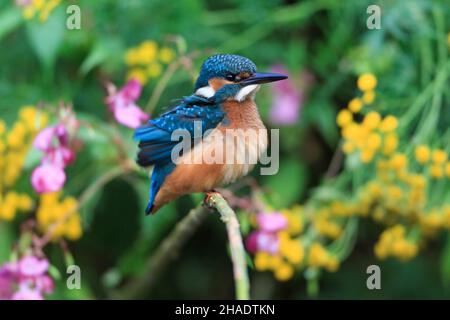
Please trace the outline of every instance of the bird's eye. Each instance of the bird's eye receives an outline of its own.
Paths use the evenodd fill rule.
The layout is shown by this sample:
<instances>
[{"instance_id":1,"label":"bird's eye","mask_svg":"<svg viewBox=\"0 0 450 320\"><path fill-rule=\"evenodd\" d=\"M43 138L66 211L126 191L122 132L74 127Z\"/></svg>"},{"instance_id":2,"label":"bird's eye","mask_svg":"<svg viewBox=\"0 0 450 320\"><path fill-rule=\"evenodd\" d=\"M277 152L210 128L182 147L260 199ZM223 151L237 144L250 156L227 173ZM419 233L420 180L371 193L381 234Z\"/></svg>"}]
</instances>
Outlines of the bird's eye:
<instances>
[{"instance_id":1,"label":"bird's eye","mask_svg":"<svg viewBox=\"0 0 450 320\"><path fill-rule=\"evenodd\" d=\"M228 74L225 76L226 80L231 81L235 81L236 76L233 74Z\"/></svg>"}]
</instances>

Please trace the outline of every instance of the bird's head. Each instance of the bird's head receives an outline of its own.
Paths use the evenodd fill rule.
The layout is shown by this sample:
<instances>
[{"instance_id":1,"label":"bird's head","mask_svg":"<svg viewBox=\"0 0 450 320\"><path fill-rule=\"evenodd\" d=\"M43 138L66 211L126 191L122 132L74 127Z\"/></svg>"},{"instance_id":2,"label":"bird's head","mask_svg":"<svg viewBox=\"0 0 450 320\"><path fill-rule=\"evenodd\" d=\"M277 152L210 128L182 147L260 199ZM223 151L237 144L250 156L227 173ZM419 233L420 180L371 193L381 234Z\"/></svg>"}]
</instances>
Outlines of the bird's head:
<instances>
[{"instance_id":1,"label":"bird's head","mask_svg":"<svg viewBox=\"0 0 450 320\"><path fill-rule=\"evenodd\" d=\"M249 59L238 55L224 54L218 54L210 57L204 61L198 78L195 85L195 94L208 98L214 96L216 92L220 90L225 99L233 99L239 101L244 101L248 96L252 97L258 89L260 84L282 80L288 77L282 74L268 73L260 73L256 72L256 65Z\"/></svg>"}]
</instances>

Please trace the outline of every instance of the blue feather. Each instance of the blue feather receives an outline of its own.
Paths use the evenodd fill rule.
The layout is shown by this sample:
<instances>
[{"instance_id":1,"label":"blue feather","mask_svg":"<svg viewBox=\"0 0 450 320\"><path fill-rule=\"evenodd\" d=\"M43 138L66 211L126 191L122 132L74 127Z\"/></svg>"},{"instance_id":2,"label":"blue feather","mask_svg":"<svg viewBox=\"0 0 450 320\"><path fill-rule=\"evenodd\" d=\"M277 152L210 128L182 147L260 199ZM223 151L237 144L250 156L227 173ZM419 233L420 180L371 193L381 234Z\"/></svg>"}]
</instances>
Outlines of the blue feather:
<instances>
[{"instance_id":1,"label":"blue feather","mask_svg":"<svg viewBox=\"0 0 450 320\"><path fill-rule=\"evenodd\" d=\"M149 193L149 199L145 212L147 214L151 213L156 195L164 181L166 176L172 172L175 167L174 163L169 163L163 166L155 166L153 172L152 172L150 188Z\"/></svg>"},{"instance_id":2,"label":"blue feather","mask_svg":"<svg viewBox=\"0 0 450 320\"><path fill-rule=\"evenodd\" d=\"M158 118L149 120L147 124L136 129L133 138L139 142L140 151L138 152L137 163L142 166L149 166L154 165L153 172L151 178L149 201L148 205L146 209L146 213L150 213L153 207L154 199L165 179L174 169L175 165L172 160L172 150L180 142L172 139L172 133L176 130L184 130L188 131L192 139L192 145L196 142L195 138L196 130L200 125L201 133L209 129L215 128L224 118L225 114L221 107L221 105L212 100L193 95L188 97L183 98L181 104L170 110L164 113Z\"/></svg>"}]
</instances>

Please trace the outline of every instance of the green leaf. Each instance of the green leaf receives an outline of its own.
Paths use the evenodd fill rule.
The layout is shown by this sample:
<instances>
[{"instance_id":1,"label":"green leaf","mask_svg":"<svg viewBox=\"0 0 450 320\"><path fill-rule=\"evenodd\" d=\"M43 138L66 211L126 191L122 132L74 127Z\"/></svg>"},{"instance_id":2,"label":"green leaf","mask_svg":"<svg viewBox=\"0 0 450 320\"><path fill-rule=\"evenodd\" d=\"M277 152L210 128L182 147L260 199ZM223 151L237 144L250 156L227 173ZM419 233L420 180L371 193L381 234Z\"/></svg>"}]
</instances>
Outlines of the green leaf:
<instances>
[{"instance_id":1,"label":"green leaf","mask_svg":"<svg viewBox=\"0 0 450 320\"><path fill-rule=\"evenodd\" d=\"M108 59L112 55L118 54L121 50L121 46L119 42L115 39L109 38L98 42L92 49L89 54L83 62L80 68L80 74L85 75L95 67L99 65Z\"/></svg>"},{"instance_id":2,"label":"green leaf","mask_svg":"<svg viewBox=\"0 0 450 320\"><path fill-rule=\"evenodd\" d=\"M43 67L47 72L52 70L57 57L58 51L63 39L66 30L65 21L65 14L63 8L59 7L52 13L46 22L42 23L35 19L28 21L26 30L28 38L30 42L31 46Z\"/></svg>"},{"instance_id":3,"label":"green leaf","mask_svg":"<svg viewBox=\"0 0 450 320\"><path fill-rule=\"evenodd\" d=\"M0 13L0 40L8 33L10 32L19 26L22 22L23 21L21 13L19 9L15 7L12 7Z\"/></svg>"},{"instance_id":4,"label":"green leaf","mask_svg":"<svg viewBox=\"0 0 450 320\"><path fill-rule=\"evenodd\" d=\"M300 197L305 188L308 177L308 173L305 165L295 158L291 158L280 162L279 172L277 174L270 176L265 176L263 179L264 184L271 190L270 199L272 204L277 208L288 207L297 201ZM285 187L289 183L289 188Z\"/></svg>"},{"instance_id":5,"label":"green leaf","mask_svg":"<svg viewBox=\"0 0 450 320\"><path fill-rule=\"evenodd\" d=\"M311 121L316 124L322 135L326 141L328 145L332 148L336 145L339 135L335 122L336 113L335 112L334 107L324 101L310 106L310 110L320 110L320 112L315 112L311 113Z\"/></svg>"},{"instance_id":6,"label":"green leaf","mask_svg":"<svg viewBox=\"0 0 450 320\"><path fill-rule=\"evenodd\" d=\"M10 224L4 223L5 222L0 222L0 264L9 260L13 243L14 235L11 228L10 229Z\"/></svg>"}]
</instances>

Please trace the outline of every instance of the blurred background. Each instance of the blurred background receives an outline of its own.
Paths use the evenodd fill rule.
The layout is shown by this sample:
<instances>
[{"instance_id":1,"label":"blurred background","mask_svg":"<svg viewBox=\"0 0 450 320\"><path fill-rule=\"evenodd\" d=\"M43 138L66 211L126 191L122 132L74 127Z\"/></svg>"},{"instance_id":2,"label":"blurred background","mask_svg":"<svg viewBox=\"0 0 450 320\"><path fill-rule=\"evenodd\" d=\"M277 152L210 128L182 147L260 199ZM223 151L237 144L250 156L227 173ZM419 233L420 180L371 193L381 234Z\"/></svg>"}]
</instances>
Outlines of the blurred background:
<instances>
[{"instance_id":1,"label":"blurred background","mask_svg":"<svg viewBox=\"0 0 450 320\"><path fill-rule=\"evenodd\" d=\"M153 216L144 216L149 184L148 173L134 165L136 145L132 138L134 125L126 120L144 121L173 105L174 100L192 93L193 83L203 60L213 53L235 53L252 59L261 71L288 72L289 81L262 88L255 99L266 127L280 130L280 171L274 176L260 176L256 169L249 178L230 186L228 198L239 217L247 246L252 298L267 299L341 298L348 299L450 298L450 165L447 154L450 150L450 92L449 88L450 6L449 1L408 1L252 0L113 1L1 0L0 9L0 265L32 256L50 263L46 272L55 287L42 292L47 299L101 299L113 297L130 298L129 288L153 272L147 268L148 260L179 221L202 200L202 195L186 196L166 206ZM217 214L210 213L169 264L153 276L157 278L138 298L234 299L234 285L225 229ZM132 83L142 87L142 93L127 104L139 106L144 113L120 117L118 100ZM69 290L66 285L66 266L74 263L81 267L81 290ZM381 267L381 290L367 290L367 266L374 264ZM368 7L373 4L379 5L381 29L368 29ZM280 229L266 231L263 218L283 219ZM269 236L276 249L261 246L260 236ZM81 29L66 27L77 23L77 8L67 9L71 5L79 6ZM47 127L47 137L38 134Z\"/></svg>"}]
</instances>

